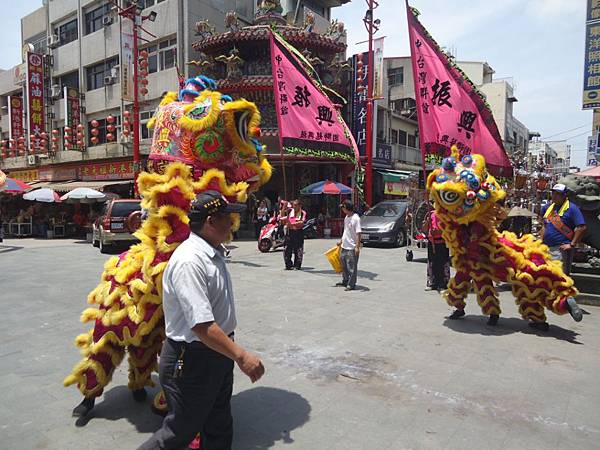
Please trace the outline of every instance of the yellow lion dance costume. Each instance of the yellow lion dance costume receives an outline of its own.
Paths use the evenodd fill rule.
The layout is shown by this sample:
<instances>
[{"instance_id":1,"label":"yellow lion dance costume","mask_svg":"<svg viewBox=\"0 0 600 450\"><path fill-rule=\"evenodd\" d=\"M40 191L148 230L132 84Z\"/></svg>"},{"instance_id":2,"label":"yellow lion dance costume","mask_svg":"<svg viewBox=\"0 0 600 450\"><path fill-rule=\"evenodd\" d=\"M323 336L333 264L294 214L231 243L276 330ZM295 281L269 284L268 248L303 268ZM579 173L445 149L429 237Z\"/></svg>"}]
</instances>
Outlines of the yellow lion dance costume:
<instances>
[{"instance_id":1,"label":"yellow lion dance costume","mask_svg":"<svg viewBox=\"0 0 600 450\"><path fill-rule=\"evenodd\" d=\"M203 76L188 80L179 94L172 92L166 94L148 126L154 129L149 165L154 167L153 173L145 171L139 175L138 186L146 218L135 235L141 241L126 252L109 260L105 265L101 283L88 295L88 302L97 307L85 309L81 317L82 322L94 321L93 329L76 337L76 345L82 350L83 358L64 381L65 387L76 383L85 399L74 411L74 415L86 415L93 406L95 397L100 396L127 351L129 358L129 386L138 402L146 399L144 386L152 386L151 373L157 369L157 359L164 337L164 320L162 306L162 274L172 253L190 234L187 213L197 193L209 189L218 190L231 201L245 202L249 193L268 181L271 175L271 167L262 153L264 147L255 139L259 134L260 114L255 104L244 100L233 101L230 97L217 92L214 81Z\"/></svg>"},{"instance_id":2,"label":"yellow lion dance costume","mask_svg":"<svg viewBox=\"0 0 600 450\"><path fill-rule=\"evenodd\" d=\"M450 306L457 308L449 318L456 319L464 316L465 300L473 283L482 312L489 316L488 325L496 325L501 311L494 282L509 282L512 286L512 292L523 318L530 321L532 327L543 330L548 330L544 308L558 314L570 313L576 321L582 320L582 313L574 298L577 293L572 279L563 273L561 261L551 260L547 246L529 234L519 238L512 232L499 233L496 228L502 208L499 204L507 194L487 171L484 157L480 155L466 155L459 161L458 148L452 147L452 156L444 159L441 167L436 169L428 176L427 187L440 223L442 234L452 256L452 262L456 272L443 295Z\"/></svg>"}]
</instances>

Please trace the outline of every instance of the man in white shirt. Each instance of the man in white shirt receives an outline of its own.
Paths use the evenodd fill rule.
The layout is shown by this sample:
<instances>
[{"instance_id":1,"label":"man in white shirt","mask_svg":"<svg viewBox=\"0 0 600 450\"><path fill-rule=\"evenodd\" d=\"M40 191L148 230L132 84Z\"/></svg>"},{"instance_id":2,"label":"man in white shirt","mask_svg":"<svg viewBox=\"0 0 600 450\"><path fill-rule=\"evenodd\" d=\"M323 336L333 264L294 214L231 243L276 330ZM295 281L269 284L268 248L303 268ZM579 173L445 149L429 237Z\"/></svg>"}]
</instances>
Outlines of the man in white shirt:
<instances>
[{"instance_id":1,"label":"man in white shirt","mask_svg":"<svg viewBox=\"0 0 600 450\"><path fill-rule=\"evenodd\" d=\"M255 355L247 351L233 340L236 318L231 278L226 265L221 244L228 239L232 224L231 213L244 211L245 205L230 203L217 191L208 191L197 195L189 214L191 232L189 238L176 249L169 261L163 275L163 303L166 339L161 354L159 375L169 409L162 426L140 449L174 449L189 444L197 433L201 434L202 448L219 449L230 449L233 435L233 424L230 405L233 382L233 361L254 382L262 377L264 370L261 360Z\"/></svg>"},{"instance_id":2,"label":"man in white shirt","mask_svg":"<svg viewBox=\"0 0 600 450\"><path fill-rule=\"evenodd\" d=\"M361 245L361 234L360 217L354 212L354 204L349 200L345 200L340 206L342 211L346 216L344 219L344 229L342 239L338 243L341 247L341 258L343 270L343 277L342 282L336 284L336 286L345 287L346 291L354 290L356 286L357 272L357 266Z\"/></svg>"}]
</instances>

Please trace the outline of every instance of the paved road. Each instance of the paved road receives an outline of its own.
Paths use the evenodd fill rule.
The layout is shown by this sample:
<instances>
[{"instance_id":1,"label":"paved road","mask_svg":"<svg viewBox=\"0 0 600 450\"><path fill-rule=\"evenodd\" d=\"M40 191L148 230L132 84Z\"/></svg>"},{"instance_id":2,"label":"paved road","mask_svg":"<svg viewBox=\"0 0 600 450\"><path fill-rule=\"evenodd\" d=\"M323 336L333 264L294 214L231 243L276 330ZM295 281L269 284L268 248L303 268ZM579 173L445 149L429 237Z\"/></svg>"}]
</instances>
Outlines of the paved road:
<instances>
[{"instance_id":1,"label":"paved road","mask_svg":"<svg viewBox=\"0 0 600 450\"><path fill-rule=\"evenodd\" d=\"M436 293L423 292L425 265L421 262L406 263L403 249L366 248L360 258L359 291L346 292L332 286L339 279L329 268L322 254L334 241L306 241L305 271L284 272L281 253L259 254L251 242L236 243L229 266L233 274L239 319L238 340L263 356L268 374L254 386L237 370L233 404L235 420L235 449L295 448L306 449L592 449L600 446L600 309L586 306L589 313L579 325L566 316L550 316L551 327L549 333L533 333L519 317L509 292L502 292L503 317L498 327L490 330L471 297L464 321L451 322L444 319L450 310ZM88 244L65 241L6 240L0 247L0 288L3 318L0 333L0 449L133 449L158 427L161 420L150 412L148 404L135 404L126 388L126 366L122 364L89 421L76 423L69 412L81 400L76 388L63 389L61 381L80 357L73 343L74 336L88 328L77 320L85 305L86 294L97 284L105 257Z\"/></svg>"}]
</instances>

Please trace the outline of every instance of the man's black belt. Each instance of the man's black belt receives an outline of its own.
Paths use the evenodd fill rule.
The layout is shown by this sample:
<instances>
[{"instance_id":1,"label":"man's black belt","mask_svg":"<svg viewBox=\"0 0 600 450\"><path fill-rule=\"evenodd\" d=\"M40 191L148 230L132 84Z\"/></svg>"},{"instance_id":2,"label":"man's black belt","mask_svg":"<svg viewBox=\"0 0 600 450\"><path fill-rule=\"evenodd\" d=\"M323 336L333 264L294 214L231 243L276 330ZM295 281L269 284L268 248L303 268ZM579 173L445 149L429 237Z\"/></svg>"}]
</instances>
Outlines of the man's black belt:
<instances>
[{"instance_id":1,"label":"man's black belt","mask_svg":"<svg viewBox=\"0 0 600 450\"><path fill-rule=\"evenodd\" d=\"M183 341L176 341L172 339L168 338L166 339L173 345L177 347L186 347L186 349L205 349L209 348L207 345L200 341L187 342ZM234 332L231 332L228 336L229 338L233 340L234 338Z\"/></svg>"}]
</instances>

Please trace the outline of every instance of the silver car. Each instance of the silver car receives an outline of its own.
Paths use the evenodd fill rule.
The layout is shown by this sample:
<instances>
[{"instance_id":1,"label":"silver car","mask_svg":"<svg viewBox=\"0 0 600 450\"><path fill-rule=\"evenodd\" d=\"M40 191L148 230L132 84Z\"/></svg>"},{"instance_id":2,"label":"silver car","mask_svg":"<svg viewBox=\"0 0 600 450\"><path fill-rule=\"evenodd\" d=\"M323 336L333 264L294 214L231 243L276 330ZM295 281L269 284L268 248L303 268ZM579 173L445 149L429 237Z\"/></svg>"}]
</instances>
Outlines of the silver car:
<instances>
[{"instance_id":1,"label":"silver car","mask_svg":"<svg viewBox=\"0 0 600 450\"><path fill-rule=\"evenodd\" d=\"M361 241L365 244L377 243L390 245L399 247L406 245L407 241L406 220L406 214L408 205L408 201L392 200L388 200L379 203L365 213L361 218Z\"/></svg>"}]
</instances>

